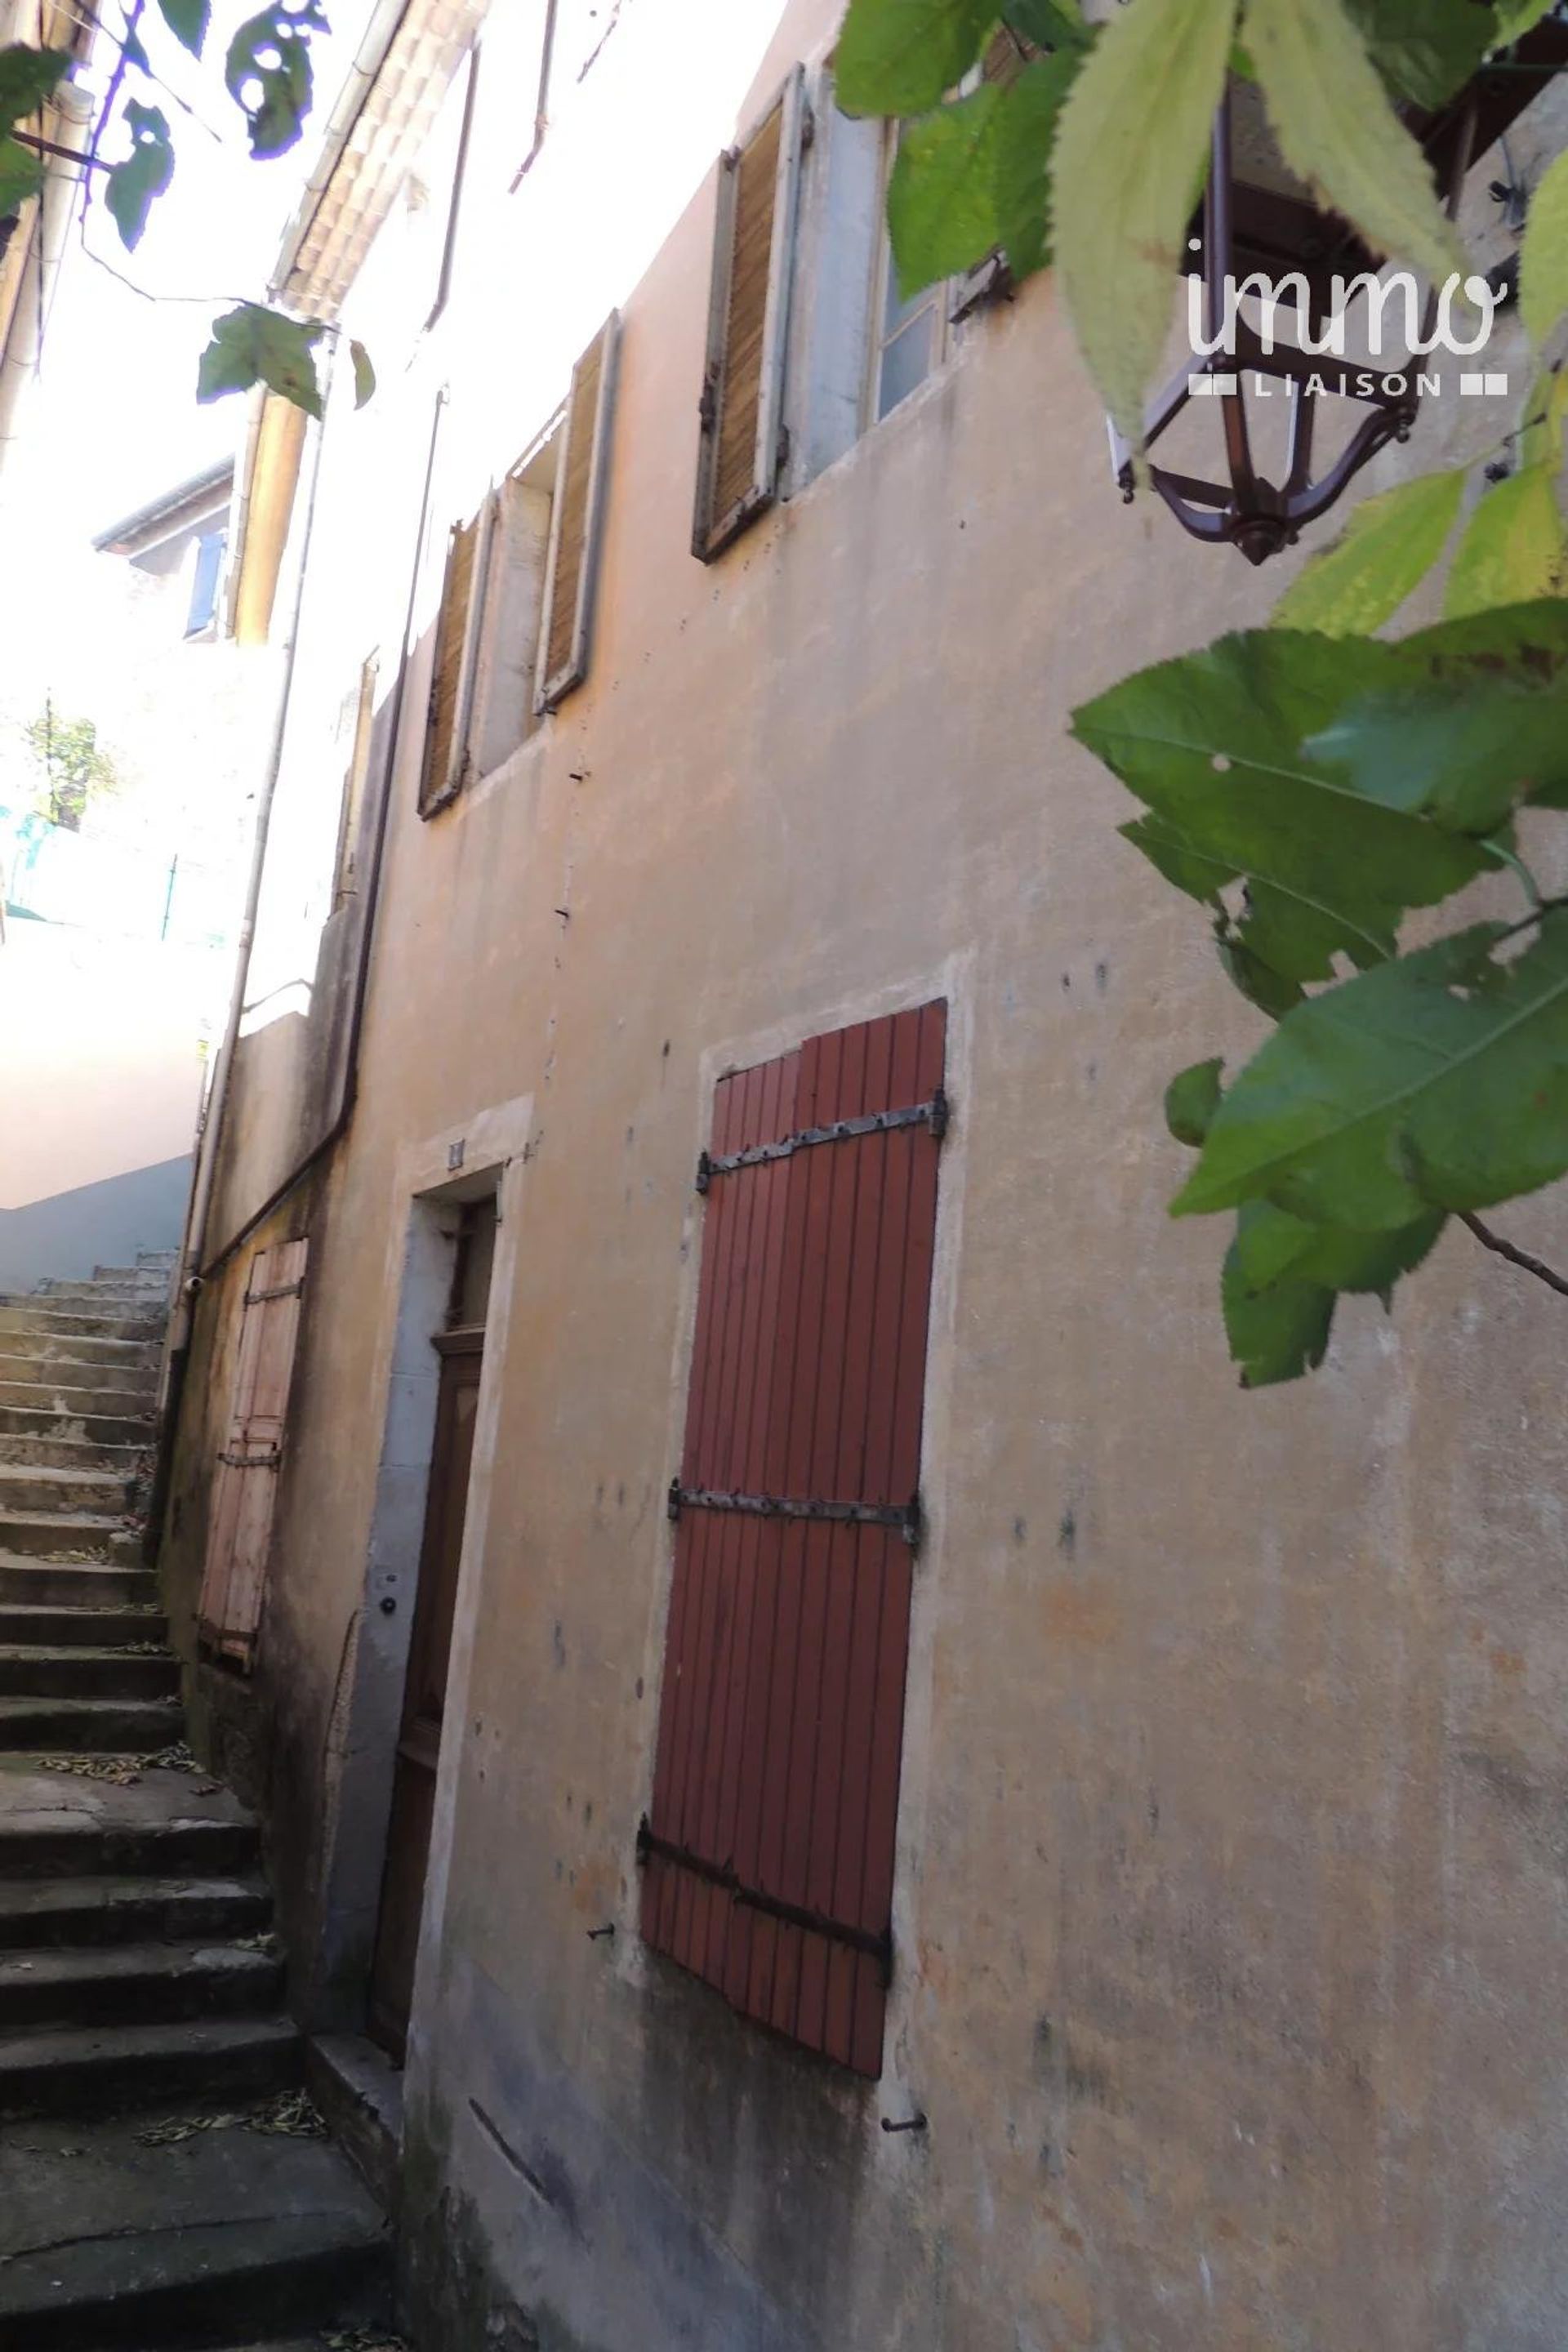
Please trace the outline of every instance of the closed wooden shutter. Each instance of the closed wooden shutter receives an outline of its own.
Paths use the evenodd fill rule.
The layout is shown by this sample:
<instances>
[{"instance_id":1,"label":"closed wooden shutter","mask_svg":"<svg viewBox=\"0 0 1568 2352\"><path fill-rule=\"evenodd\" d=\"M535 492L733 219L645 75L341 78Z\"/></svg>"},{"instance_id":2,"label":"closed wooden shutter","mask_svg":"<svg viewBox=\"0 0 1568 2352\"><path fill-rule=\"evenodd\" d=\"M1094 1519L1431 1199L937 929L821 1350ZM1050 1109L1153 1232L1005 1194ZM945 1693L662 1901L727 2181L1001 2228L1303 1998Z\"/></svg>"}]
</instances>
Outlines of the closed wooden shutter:
<instances>
[{"instance_id":1,"label":"closed wooden shutter","mask_svg":"<svg viewBox=\"0 0 1568 2352\"><path fill-rule=\"evenodd\" d=\"M724 1992L738 2011L868 2076L879 2074L891 1949L891 1903L929 1309L944 1094L945 1005L940 1003L811 1040L795 1053L725 1079L717 1089L683 1467L671 1496L676 1549L651 1811L641 1833L644 1938Z\"/></svg>"},{"instance_id":2,"label":"closed wooden shutter","mask_svg":"<svg viewBox=\"0 0 1568 2352\"><path fill-rule=\"evenodd\" d=\"M478 651L493 506L489 499L479 514L450 530L436 635L435 658L429 695L427 732L419 803L420 813L428 816L457 794L465 781L468 724Z\"/></svg>"},{"instance_id":3,"label":"closed wooden shutter","mask_svg":"<svg viewBox=\"0 0 1568 2352\"><path fill-rule=\"evenodd\" d=\"M213 1484L198 1632L204 1648L250 1664L259 1622L309 1244L301 1240L265 1249L254 1258L246 1292L230 1424Z\"/></svg>"},{"instance_id":4,"label":"closed wooden shutter","mask_svg":"<svg viewBox=\"0 0 1568 2352\"><path fill-rule=\"evenodd\" d=\"M800 160L805 119L803 68L796 68L751 138L721 159L707 363L703 388L693 551L705 562L720 552L752 518L773 501L779 470L784 358Z\"/></svg>"},{"instance_id":5,"label":"closed wooden shutter","mask_svg":"<svg viewBox=\"0 0 1568 2352\"><path fill-rule=\"evenodd\" d=\"M600 535L606 483L619 326L618 313L614 312L574 367L565 418L552 516L550 547L541 624L537 711L550 710L585 677L588 664Z\"/></svg>"}]
</instances>

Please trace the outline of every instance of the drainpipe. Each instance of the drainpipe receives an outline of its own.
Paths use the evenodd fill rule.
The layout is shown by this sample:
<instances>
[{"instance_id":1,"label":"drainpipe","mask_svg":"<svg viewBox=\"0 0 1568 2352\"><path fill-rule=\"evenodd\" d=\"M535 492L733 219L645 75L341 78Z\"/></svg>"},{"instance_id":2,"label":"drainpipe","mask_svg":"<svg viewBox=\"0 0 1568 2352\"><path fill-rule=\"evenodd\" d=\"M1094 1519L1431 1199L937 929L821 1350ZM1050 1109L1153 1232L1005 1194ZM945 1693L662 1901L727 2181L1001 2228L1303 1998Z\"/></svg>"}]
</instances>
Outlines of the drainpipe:
<instances>
[{"instance_id":1,"label":"drainpipe","mask_svg":"<svg viewBox=\"0 0 1568 2352\"><path fill-rule=\"evenodd\" d=\"M45 157L45 179L29 226L18 273L16 299L9 334L0 353L0 468L18 441L17 411L24 387L36 379L41 361L45 329L52 306L61 264L83 182L82 165L73 158L50 154ZM93 105L87 93L68 82L59 85L48 104L52 127L58 126L59 145L80 152L92 129Z\"/></svg>"}]
</instances>

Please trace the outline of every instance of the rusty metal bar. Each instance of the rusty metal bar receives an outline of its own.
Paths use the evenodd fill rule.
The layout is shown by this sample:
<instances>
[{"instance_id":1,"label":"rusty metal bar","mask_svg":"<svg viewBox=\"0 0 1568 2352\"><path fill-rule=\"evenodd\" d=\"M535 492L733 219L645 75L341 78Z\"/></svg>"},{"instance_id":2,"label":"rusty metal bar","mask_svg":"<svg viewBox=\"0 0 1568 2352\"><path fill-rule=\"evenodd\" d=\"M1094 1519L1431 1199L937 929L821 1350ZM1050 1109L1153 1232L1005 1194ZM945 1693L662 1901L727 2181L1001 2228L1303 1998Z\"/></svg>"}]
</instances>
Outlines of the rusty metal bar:
<instances>
[{"instance_id":1,"label":"rusty metal bar","mask_svg":"<svg viewBox=\"0 0 1568 2352\"><path fill-rule=\"evenodd\" d=\"M879 1932L844 1922L805 1906L796 1905L741 1882L731 1864L719 1864L691 1849L654 1833L646 1813L638 1823L636 1857L642 1867L652 1855L668 1861L729 1894L739 1907L749 1908L874 1957L880 1962L885 1985L891 1980L892 1942L890 1927Z\"/></svg>"},{"instance_id":2,"label":"rusty metal bar","mask_svg":"<svg viewBox=\"0 0 1568 2352\"><path fill-rule=\"evenodd\" d=\"M678 1479L671 1482L668 1497L668 1516L674 1522L685 1508L801 1520L882 1527L899 1530L912 1549L918 1549L921 1529L921 1515L918 1495L903 1506L758 1495L683 1486Z\"/></svg>"},{"instance_id":3,"label":"rusty metal bar","mask_svg":"<svg viewBox=\"0 0 1568 2352\"><path fill-rule=\"evenodd\" d=\"M702 1151L697 1167L696 1190L706 1194L714 1177L787 1159L797 1151L919 1125L928 1125L938 1142L946 1133L950 1108L944 1092L940 1087L930 1100L918 1105L838 1120L823 1127L798 1131L777 1141L717 1157Z\"/></svg>"}]
</instances>

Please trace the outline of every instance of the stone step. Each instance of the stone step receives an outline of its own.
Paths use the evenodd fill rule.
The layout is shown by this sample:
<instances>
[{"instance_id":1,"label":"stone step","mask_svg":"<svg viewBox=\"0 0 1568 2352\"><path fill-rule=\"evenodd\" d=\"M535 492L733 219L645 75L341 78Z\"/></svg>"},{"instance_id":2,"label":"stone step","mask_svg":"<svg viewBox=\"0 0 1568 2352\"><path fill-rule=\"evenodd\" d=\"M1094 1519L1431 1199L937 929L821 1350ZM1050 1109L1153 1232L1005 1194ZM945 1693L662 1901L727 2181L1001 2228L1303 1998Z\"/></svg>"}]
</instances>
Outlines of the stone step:
<instances>
[{"instance_id":1,"label":"stone step","mask_svg":"<svg viewBox=\"0 0 1568 2352\"><path fill-rule=\"evenodd\" d=\"M115 1368L129 1379L158 1370L160 1350L156 1336L116 1337L95 1332L71 1332L47 1328L15 1329L0 1321L0 1364L9 1358L30 1357L50 1363L68 1362L79 1365Z\"/></svg>"},{"instance_id":2,"label":"stone step","mask_svg":"<svg viewBox=\"0 0 1568 2352\"><path fill-rule=\"evenodd\" d=\"M83 1468L15 1464L5 1458L5 1447L0 1444L0 1514L15 1511L30 1513L80 1512L118 1518L129 1513L134 1503L136 1479Z\"/></svg>"},{"instance_id":3,"label":"stone step","mask_svg":"<svg viewBox=\"0 0 1568 2352\"><path fill-rule=\"evenodd\" d=\"M149 1415L111 1416L92 1412L81 1414L58 1412L52 1405L24 1407L0 1402L0 1446L16 1438L46 1438L93 1446L147 1448L153 1442L153 1421Z\"/></svg>"},{"instance_id":4,"label":"stone step","mask_svg":"<svg viewBox=\"0 0 1568 2352\"><path fill-rule=\"evenodd\" d=\"M38 1380L0 1379L0 1409L15 1407L47 1413L54 1421L71 1421L89 1416L134 1424L126 1434L138 1439L152 1428L155 1398L155 1382L147 1390L87 1386L63 1381L52 1376Z\"/></svg>"},{"instance_id":5,"label":"stone step","mask_svg":"<svg viewBox=\"0 0 1568 2352\"><path fill-rule=\"evenodd\" d=\"M52 2115L108 2116L157 2101L193 2099L210 2109L218 2104L292 2087L300 2080L302 2059L299 2029L282 2018L190 2020L143 2025L110 2025L87 2029L54 2027L0 2038L0 2120Z\"/></svg>"},{"instance_id":6,"label":"stone step","mask_svg":"<svg viewBox=\"0 0 1568 2352\"><path fill-rule=\"evenodd\" d=\"M148 1768L129 1786L47 1769L33 1757L0 1757L0 1880L13 1886L89 1879L228 1879L255 1872L260 1842L255 1821L229 1792L191 1773Z\"/></svg>"},{"instance_id":7,"label":"stone step","mask_svg":"<svg viewBox=\"0 0 1568 2352\"><path fill-rule=\"evenodd\" d=\"M0 1750L26 1755L138 1755L160 1752L184 1737L183 1713L177 1701L0 1696Z\"/></svg>"},{"instance_id":8,"label":"stone step","mask_svg":"<svg viewBox=\"0 0 1568 2352\"><path fill-rule=\"evenodd\" d=\"M142 1654L122 1647L91 1648L78 1644L54 1645L0 1644L0 1699L134 1702L174 1697L180 1685L180 1663L168 1649Z\"/></svg>"},{"instance_id":9,"label":"stone step","mask_svg":"<svg viewBox=\"0 0 1568 2352\"><path fill-rule=\"evenodd\" d=\"M271 1916L271 1896L265 1882L258 1877L104 1876L0 1881L0 1951L36 1952L47 1949L231 1938L265 1933Z\"/></svg>"},{"instance_id":10,"label":"stone step","mask_svg":"<svg viewBox=\"0 0 1568 2352\"><path fill-rule=\"evenodd\" d=\"M108 1474L128 1486L152 1460L151 1443L142 1446L129 1443L100 1444L88 1439L0 1431L0 1466L6 1470L20 1468L62 1469Z\"/></svg>"},{"instance_id":11,"label":"stone step","mask_svg":"<svg viewBox=\"0 0 1568 2352\"><path fill-rule=\"evenodd\" d=\"M57 1308L45 1303L0 1302L0 1333L17 1337L26 1335L51 1339L90 1339L161 1345L166 1323L165 1316L80 1309Z\"/></svg>"},{"instance_id":12,"label":"stone step","mask_svg":"<svg viewBox=\"0 0 1568 2352\"><path fill-rule=\"evenodd\" d=\"M136 1316L151 1315L165 1306L168 1294L163 1285L127 1281L121 1282L52 1284L23 1296L10 1295L7 1304L41 1307L50 1311L92 1313L125 1313Z\"/></svg>"},{"instance_id":13,"label":"stone step","mask_svg":"<svg viewBox=\"0 0 1568 2352\"><path fill-rule=\"evenodd\" d=\"M176 2352L201 2346L261 2352L321 2352L328 2335L385 2321L391 2289L390 2236L372 2199L331 2142L267 2135L232 2124L163 2146L146 2144L147 2118L127 2118L81 2126L46 2121L10 2128L0 2141L0 2159L16 2171L17 2189L0 2217L0 2343L16 2352Z\"/></svg>"},{"instance_id":14,"label":"stone step","mask_svg":"<svg viewBox=\"0 0 1568 2352\"><path fill-rule=\"evenodd\" d=\"M167 1620L161 1612L148 1608L15 1604L0 1601L0 1646L16 1644L53 1647L80 1647L91 1650L120 1650L131 1645L166 1642Z\"/></svg>"},{"instance_id":15,"label":"stone step","mask_svg":"<svg viewBox=\"0 0 1568 2352\"><path fill-rule=\"evenodd\" d=\"M160 1598L156 1574L140 1567L112 1563L61 1561L0 1549L0 1606L129 1607L155 1604Z\"/></svg>"},{"instance_id":16,"label":"stone step","mask_svg":"<svg viewBox=\"0 0 1568 2352\"><path fill-rule=\"evenodd\" d=\"M16 1512L0 1508L0 1557L8 1552L133 1566L140 1560L141 1536L121 1519L105 1515L58 1512L48 1513Z\"/></svg>"},{"instance_id":17,"label":"stone step","mask_svg":"<svg viewBox=\"0 0 1568 2352\"><path fill-rule=\"evenodd\" d=\"M282 1999L284 1972L280 1957L231 1944L151 1944L0 1952L0 2015L9 2032L27 2032L46 2027L97 2028L122 2024L150 2025L205 2017L254 2016L275 2011Z\"/></svg>"},{"instance_id":18,"label":"stone step","mask_svg":"<svg viewBox=\"0 0 1568 2352\"><path fill-rule=\"evenodd\" d=\"M9 1335L15 1345L0 1342L0 1382L6 1386L58 1386L78 1391L110 1391L147 1401L156 1396L157 1360L142 1361L139 1351L108 1359L68 1351L74 1348L84 1351L96 1343L59 1341L37 1344L23 1335ZM130 1343L108 1343L129 1349Z\"/></svg>"}]
</instances>

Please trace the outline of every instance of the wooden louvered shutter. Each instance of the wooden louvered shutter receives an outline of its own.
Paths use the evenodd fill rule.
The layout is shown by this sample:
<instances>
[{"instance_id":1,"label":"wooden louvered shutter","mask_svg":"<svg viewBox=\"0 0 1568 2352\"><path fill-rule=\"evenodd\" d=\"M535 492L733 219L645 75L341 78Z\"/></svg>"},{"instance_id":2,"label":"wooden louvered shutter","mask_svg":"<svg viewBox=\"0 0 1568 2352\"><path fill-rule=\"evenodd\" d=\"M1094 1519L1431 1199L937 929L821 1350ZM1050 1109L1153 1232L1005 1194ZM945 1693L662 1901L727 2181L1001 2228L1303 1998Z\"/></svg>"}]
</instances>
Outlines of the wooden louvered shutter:
<instances>
[{"instance_id":1,"label":"wooden louvered shutter","mask_svg":"<svg viewBox=\"0 0 1568 2352\"><path fill-rule=\"evenodd\" d=\"M428 724L419 803L420 814L429 815L457 794L465 780L468 728L480 628L494 501L488 500L478 515L450 530L436 637L435 659L429 695Z\"/></svg>"},{"instance_id":2,"label":"wooden louvered shutter","mask_svg":"<svg viewBox=\"0 0 1568 2352\"><path fill-rule=\"evenodd\" d=\"M233 1405L226 1444L219 1455L210 1502L207 1548L200 1605L199 1634L203 1646L249 1666L258 1626L298 1332L309 1243L301 1240L260 1251L253 1261L244 1304Z\"/></svg>"},{"instance_id":3,"label":"wooden louvered shutter","mask_svg":"<svg viewBox=\"0 0 1568 2352\"><path fill-rule=\"evenodd\" d=\"M619 314L614 312L574 367L559 457L541 625L536 710L541 714L554 708L587 674L600 533L606 484L619 327Z\"/></svg>"},{"instance_id":4,"label":"wooden louvered shutter","mask_svg":"<svg viewBox=\"0 0 1568 2352\"><path fill-rule=\"evenodd\" d=\"M870 2077L880 2073L885 1993L891 1964L891 1902L927 1339L943 1098L945 1004L939 1003L812 1040L793 1055L723 1080L716 1097L697 1321L682 1468L669 1500L677 1535L651 1811L641 1830L644 1938L723 1991L738 2011Z\"/></svg>"},{"instance_id":5,"label":"wooden louvered shutter","mask_svg":"<svg viewBox=\"0 0 1568 2352\"><path fill-rule=\"evenodd\" d=\"M781 459L783 388L792 258L805 110L804 69L797 66L752 137L721 160L706 372L702 396L693 552L706 562L720 552L773 499Z\"/></svg>"}]
</instances>

